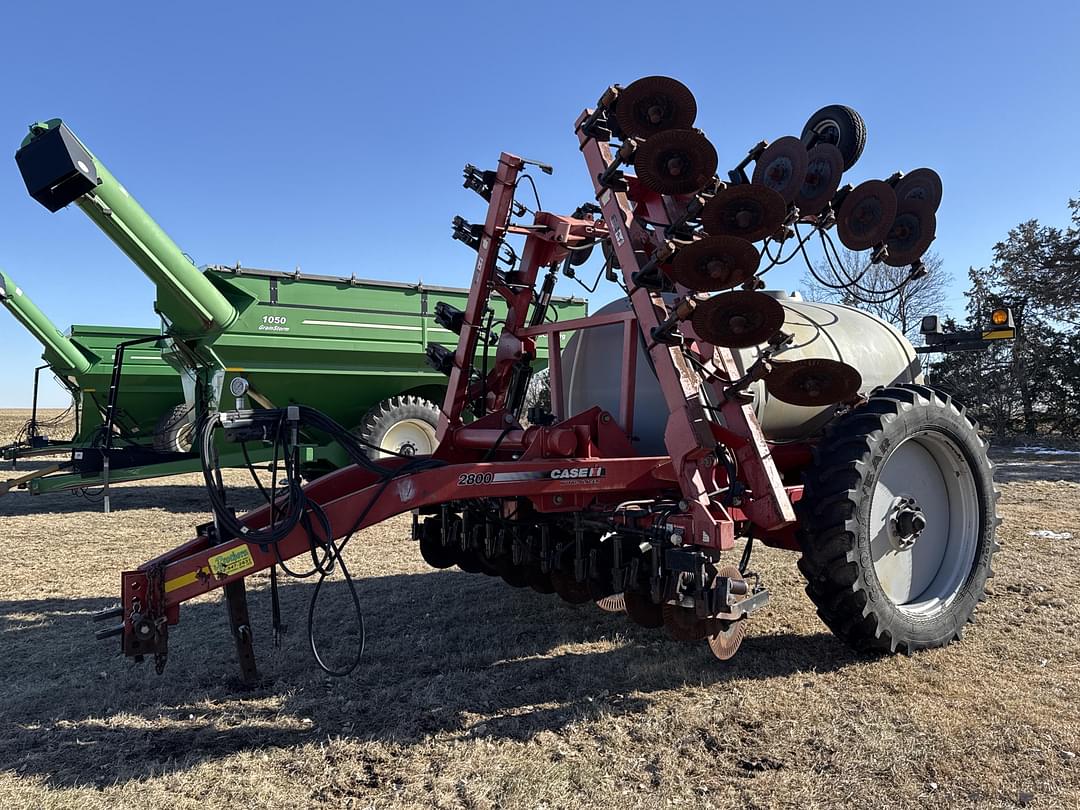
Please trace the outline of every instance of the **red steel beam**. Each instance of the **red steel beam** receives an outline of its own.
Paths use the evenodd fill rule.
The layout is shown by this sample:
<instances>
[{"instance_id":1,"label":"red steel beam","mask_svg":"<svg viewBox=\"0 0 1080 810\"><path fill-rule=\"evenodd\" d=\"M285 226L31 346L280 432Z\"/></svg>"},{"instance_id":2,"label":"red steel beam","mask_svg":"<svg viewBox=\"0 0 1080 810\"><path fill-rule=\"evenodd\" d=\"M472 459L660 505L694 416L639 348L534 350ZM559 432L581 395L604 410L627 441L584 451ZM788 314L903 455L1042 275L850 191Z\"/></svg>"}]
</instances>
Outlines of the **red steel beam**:
<instances>
[{"instance_id":1,"label":"red steel beam","mask_svg":"<svg viewBox=\"0 0 1080 810\"><path fill-rule=\"evenodd\" d=\"M699 394L700 378L686 363L681 348L656 344L650 340L651 331L669 312L660 294L633 288L632 271L640 270L639 249L657 247L656 241L634 218L634 207L627 192L604 187L598 178L615 161L610 145L586 135L580 127L593 111L585 110L576 123L580 146L587 162L621 268L642 328L659 381L671 413L665 437L677 469L685 468L686 459L694 459L693 452L688 445L697 439L701 448L714 449L716 442L707 424ZM751 405L724 396L722 385L713 383L715 398L720 405L726 429L745 439L736 452L751 492L747 512L762 529L774 530L795 522L795 513ZM709 499L701 483L708 480L708 471L699 467L681 480L684 495L707 507ZM716 347L712 360L731 380L740 375L730 350ZM668 222L668 208L657 194L645 194L645 201L650 221ZM696 338L688 321L681 326L684 333ZM686 288L678 288L682 296L693 294ZM701 438L702 428L709 433L708 439ZM631 187L638 186L636 178L630 177Z\"/></svg>"}]
</instances>

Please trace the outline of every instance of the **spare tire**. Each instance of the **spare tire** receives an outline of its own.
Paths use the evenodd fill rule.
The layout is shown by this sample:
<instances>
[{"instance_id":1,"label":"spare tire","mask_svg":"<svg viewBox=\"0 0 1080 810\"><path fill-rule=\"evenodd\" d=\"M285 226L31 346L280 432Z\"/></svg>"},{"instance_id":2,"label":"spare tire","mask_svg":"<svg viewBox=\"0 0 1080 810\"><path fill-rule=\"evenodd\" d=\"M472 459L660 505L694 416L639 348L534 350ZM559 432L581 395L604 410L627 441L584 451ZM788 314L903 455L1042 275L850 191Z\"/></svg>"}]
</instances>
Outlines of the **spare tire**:
<instances>
[{"instance_id":1,"label":"spare tire","mask_svg":"<svg viewBox=\"0 0 1080 810\"><path fill-rule=\"evenodd\" d=\"M866 126L860 114L852 108L842 105L829 105L814 113L807 121L803 129L801 137L802 142L807 145L821 142L833 144L839 149L843 157L843 168L845 172L852 167L862 154L866 141Z\"/></svg>"}]
</instances>

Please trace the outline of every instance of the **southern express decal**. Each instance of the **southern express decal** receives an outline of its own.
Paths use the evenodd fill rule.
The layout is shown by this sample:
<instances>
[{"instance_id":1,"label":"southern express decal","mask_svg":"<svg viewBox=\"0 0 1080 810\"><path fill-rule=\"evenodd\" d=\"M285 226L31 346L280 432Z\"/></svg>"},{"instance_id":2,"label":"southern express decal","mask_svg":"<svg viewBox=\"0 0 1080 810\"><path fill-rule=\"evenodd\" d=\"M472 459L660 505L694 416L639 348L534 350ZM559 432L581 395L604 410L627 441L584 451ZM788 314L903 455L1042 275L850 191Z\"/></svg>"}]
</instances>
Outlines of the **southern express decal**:
<instances>
[{"instance_id":1,"label":"southern express decal","mask_svg":"<svg viewBox=\"0 0 1080 810\"><path fill-rule=\"evenodd\" d=\"M570 484L598 479L606 476L606 469L601 466L582 466L578 467L555 468L549 471L464 473L458 476L458 486L472 486L513 483L517 482L543 480L558 480Z\"/></svg>"}]
</instances>

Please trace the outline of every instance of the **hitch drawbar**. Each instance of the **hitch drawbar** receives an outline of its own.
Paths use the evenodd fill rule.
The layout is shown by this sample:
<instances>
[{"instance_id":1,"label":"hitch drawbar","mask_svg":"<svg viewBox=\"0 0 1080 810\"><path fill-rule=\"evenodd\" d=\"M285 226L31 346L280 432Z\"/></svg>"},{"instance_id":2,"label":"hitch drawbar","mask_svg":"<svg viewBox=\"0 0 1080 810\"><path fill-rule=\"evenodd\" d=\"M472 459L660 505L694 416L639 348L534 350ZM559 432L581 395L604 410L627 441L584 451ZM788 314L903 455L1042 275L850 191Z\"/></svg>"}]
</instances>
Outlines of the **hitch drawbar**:
<instances>
[{"instance_id":1,"label":"hitch drawbar","mask_svg":"<svg viewBox=\"0 0 1080 810\"><path fill-rule=\"evenodd\" d=\"M120 619L120 623L94 632L96 640L104 640L120 636L124 654L141 661L146 655L153 655L158 673L163 671L167 656L167 625L175 622L176 608L166 608L164 584L159 571L125 572L124 577L124 604L95 614L92 619L96 623ZM243 683L248 686L253 685L258 678L244 579L240 578L223 585L225 604L240 664ZM168 618L171 612L175 618Z\"/></svg>"}]
</instances>

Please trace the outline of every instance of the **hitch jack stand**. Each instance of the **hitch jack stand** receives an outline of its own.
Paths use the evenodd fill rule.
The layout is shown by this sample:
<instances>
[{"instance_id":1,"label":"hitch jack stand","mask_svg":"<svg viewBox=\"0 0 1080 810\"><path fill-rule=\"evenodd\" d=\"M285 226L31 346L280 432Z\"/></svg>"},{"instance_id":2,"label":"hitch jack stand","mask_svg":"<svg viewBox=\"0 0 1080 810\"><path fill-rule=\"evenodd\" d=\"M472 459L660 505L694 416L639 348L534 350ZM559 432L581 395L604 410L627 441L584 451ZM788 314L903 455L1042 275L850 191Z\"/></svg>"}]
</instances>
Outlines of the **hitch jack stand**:
<instances>
[{"instance_id":1,"label":"hitch jack stand","mask_svg":"<svg viewBox=\"0 0 1080 810\"><path fill-rule=\"evenodd\" d=\"M245 580L241 578L225 585L223 589L230 623L230 628L235 641L243 685L250 687L254 686L258 680L258 674L253 645L253 635L250 623L246 595Z\"/></svg>"}]
</instances>

